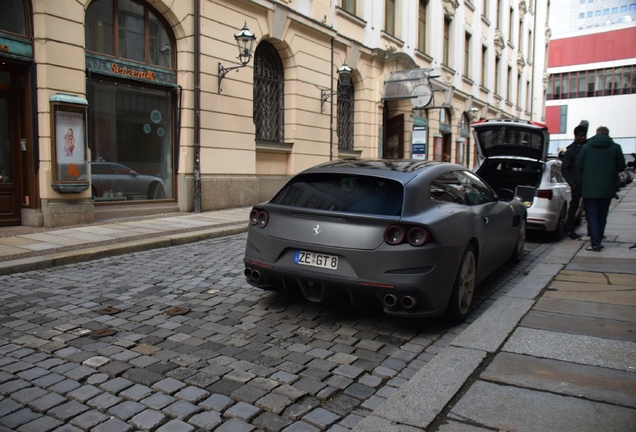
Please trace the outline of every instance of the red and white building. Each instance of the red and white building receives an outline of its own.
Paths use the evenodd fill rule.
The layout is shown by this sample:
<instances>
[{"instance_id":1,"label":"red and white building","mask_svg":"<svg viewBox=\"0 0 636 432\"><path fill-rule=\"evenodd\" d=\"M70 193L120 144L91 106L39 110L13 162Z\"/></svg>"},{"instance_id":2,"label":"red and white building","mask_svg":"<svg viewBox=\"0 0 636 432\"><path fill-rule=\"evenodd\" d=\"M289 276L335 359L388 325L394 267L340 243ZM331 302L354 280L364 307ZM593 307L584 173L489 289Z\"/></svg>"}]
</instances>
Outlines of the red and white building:
<instances>
[{"instance_id":1,"label":"red and white building","mask_svg":"<svg viewBox=\"0 0 636 432\"><path fill-rule=\"evenodd\" d=\"M588 137L594 136L597 126L605 126L609 128L611 137L622 146L624 154L636 153L636 42L636 22L628 22L609 25L562 35L554 38L549 42L546 83L546 119L550 133L550 153L556 153L558 148L568 146L573 140L573 129L583 120L588 120L590 124Z\"/></svg>"}]
</instances>

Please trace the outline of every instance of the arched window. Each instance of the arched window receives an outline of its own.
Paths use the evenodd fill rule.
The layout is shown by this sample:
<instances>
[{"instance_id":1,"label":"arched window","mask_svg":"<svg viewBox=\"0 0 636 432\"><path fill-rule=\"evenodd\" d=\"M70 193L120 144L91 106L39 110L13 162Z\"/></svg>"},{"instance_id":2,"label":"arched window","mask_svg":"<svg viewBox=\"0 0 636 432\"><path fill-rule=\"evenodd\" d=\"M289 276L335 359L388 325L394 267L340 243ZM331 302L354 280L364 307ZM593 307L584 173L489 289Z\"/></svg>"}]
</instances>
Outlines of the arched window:
<instances>
[{"instance_id":1,"label":"arched window","mask_svg":"<svg viewBox=\"0 0 636 432\"><path fill-rule=\"evenodd\" d=\"M173 44L166 26L153 10L143 4L130 0L94 0L89 6L86 12L85 28L86 50L154 66L169 68L173 68Z\"/></svg>"},{"instance_id":2,"label":"arched window","mask_svg":"<svg viewBox=\"0 0 636 432\"><path fill-rule=\"evenodd\" d=\"M27 36L27 25L26 12L24 0L4 0L2 6L2 10L0 14L0 30L24 36Z\"/></svg>"},{"instance_id":3,"label":"arched window","mask_svg":"<svg viewBox=\"0 0 636 432\"><path fill-rule=\"evenodd\" d=\"M255 124L255 141L262 142L284 144L284 72L282 62L276 48L270 43L262 40L257 47L254 54L253 113L253 120Z\"/></svg>"},{"instance_id":4,"label":"arched window","mask_svg":"<svg viewBox=\"0 0 636 432\"><path fill-rule=\"evenodd\" d=\"M337 126L338 144L338 148L344 150L354 150L354 90L353 83L350 82L345 85L338 83L337 96L337 104L338 122Z\"/></svg>"},{"instance_id":5,"label":"arched window","mask_svg":"<svg viewBox=\"0 0 636 432\"><path fill-rule=\"evenodd\" d=\"M92 199L95 203L115 201L119 203L152 200L174 199L176 166L174 166L177 87L176 82L174 44L170 27L155 10L136 0L93 0L87 8L85 20L86 61L88 72L87 98L89 102L89 129L88 145L91 150L91 181Z\"/></svg>"}]
</instances>

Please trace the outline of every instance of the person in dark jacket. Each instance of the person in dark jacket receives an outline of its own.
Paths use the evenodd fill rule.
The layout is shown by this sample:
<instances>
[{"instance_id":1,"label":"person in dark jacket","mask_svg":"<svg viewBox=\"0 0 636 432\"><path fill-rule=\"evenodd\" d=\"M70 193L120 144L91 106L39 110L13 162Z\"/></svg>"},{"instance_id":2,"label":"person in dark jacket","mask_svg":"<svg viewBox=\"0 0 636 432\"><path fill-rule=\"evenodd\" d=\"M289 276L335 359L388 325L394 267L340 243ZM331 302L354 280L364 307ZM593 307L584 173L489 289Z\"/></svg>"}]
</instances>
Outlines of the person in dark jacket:
<instances>
[{"instance_id":1,"label":"person in dark jacket","mask_svg":"<svg viewBox=\"0 0 636 432\"><path fill-rule=\"evenodd\" d=\"M604 233L611 200L616 194L617 174L625 169L625 159L621 146L615 143L610 137L608 127L601 126L596 130L597 134L588 140L586 145L582 146L576 161L576 168L582 172L582 196L585 201L586 216L592 244L585 249L599 253L603 247L601 243Z\"/></svg>"},{"instance_id":2,"label":"person in dark jacket","mask_svg":"<svg viewBox=\"0 0 636 432\"><path fill-rule=\"evenodd\" d=\"M571 188L572 198L570 204L566 226L569 238L574 239L578 239L582 237L575 232L576 226L576 214L579 209L581 199L582 173L576 167L576 161L581 147L585 144L588 130L587 126L581 124L574 128L574 141L567 148L561 159L562 161L562 174Z\"/></svg>"}]
</instances>

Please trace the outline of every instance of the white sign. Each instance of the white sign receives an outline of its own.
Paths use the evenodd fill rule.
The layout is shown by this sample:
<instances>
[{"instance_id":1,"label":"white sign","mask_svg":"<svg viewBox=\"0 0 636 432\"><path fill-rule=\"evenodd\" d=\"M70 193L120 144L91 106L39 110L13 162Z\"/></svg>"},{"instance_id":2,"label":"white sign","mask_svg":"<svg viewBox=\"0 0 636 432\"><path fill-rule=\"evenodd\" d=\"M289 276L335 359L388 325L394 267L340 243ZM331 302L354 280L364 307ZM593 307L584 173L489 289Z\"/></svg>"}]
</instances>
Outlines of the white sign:
<instances>
[{"instance_id":1,"label":"white sign","mask_svg":"<svg viewBox=\"0 0 636 432\"><path fill-rule=\"evenodd\" d=\"M160 111L158 110L153 110L151 113L150 117L153 123L157 124L161 122L162 118L162 115Z\"/></svg>"}]
</instances>

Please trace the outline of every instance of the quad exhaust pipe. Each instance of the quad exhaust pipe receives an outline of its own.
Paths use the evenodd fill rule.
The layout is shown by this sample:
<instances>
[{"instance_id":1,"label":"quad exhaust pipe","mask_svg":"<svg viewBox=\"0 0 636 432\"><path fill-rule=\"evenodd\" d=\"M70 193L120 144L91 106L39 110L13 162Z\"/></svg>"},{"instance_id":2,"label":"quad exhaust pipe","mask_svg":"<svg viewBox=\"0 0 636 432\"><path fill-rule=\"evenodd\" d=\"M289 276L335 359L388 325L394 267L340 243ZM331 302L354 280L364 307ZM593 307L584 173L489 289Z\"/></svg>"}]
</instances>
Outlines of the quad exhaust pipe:
<instances>
[{"instance_id":1,"label":"quad exhaust pipe","mask_svg":"<svg viewBox=\"0 0 636 432\"><path fill-rule=\"evenodd\" d=\"M385 306L391 308L399 304L405 309L410 309L414 307L417 303L417 301L414 297L410 296L404 296L399 299L399 302L397 296L393 294L386 294L382 297L382 301Z\"/></svg>"},{"instance_id":2,"label":"quad exhaust pipe","mask_svg":"<svg viewBox=\"0 0 636 432\"><path fill-rule=\"evenodd\" d=\"M259 271L258 270L254 270L248 267L246 267L244 271L244 276L248 279L250 279L256 282L257 282L261 279L261 275Z\"/></svg>"}]
</instances>

